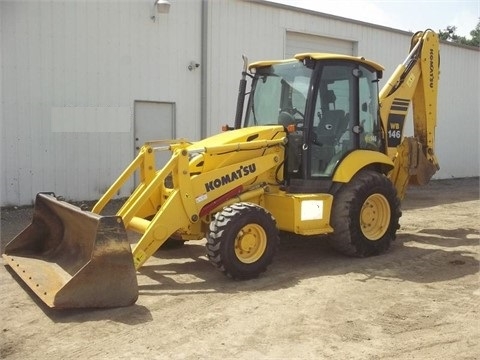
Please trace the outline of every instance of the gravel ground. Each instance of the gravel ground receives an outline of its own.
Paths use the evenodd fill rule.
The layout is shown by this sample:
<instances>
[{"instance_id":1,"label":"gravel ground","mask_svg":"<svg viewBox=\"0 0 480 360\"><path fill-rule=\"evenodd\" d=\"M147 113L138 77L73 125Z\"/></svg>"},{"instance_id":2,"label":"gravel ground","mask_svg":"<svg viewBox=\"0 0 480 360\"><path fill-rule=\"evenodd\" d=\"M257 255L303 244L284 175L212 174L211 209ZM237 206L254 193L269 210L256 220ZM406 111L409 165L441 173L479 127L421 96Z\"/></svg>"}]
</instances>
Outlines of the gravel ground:
<instances>
[{"instance_id":1,"label":"gravel ground","mask_svg":"<svg viewBox=\"0 0 480 360\"><path fill-rule=\"evenodd\" d=\"M401 228L391 250L384 255L365 259L347 258L332 251L321 238L282 239L280 250L267 272L257 279L239 282L225 278L209 264L205 256L204 241L189 241L183 248L157 252L138 273L140 295L136 305L124 308L93 310L57 310L48 308L27 288L17 282L17 277L6 266L0 269L1 359L20 359L264 359L480 359L479 221L480 209L478 178L432 181L427 187L410 189L402 207ZM2 247L30 222L32 208L1 209L1 233Z\"/></svg>"}]
</instances>

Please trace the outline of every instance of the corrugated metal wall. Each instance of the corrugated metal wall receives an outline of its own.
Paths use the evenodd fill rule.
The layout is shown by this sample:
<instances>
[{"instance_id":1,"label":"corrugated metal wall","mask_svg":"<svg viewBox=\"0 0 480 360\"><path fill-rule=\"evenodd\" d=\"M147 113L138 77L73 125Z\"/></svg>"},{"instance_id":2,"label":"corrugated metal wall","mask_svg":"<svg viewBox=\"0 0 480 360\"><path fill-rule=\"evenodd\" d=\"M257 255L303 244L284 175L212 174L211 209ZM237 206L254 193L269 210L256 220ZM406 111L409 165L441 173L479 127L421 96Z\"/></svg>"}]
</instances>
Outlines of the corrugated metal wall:
<instances>
[{"instance_id":1,"label":"corrugated metal wall","mask_svg":"<svg viewBox=\"0 0 480 360\"><path fill-rule=\"evenodd\" d=\"M200 61L201 2L179 1L172 6L169 14L158 14L155 23L149 18L153 13L153 1L1 1L2 81L2 136L1 205L31 203L36 192L49 190L73 200L97 199L133 158L133 100L170 101L176 103L177 133L180 137L200 138L200 72L187 70L190 61ZM129 194L129 189L125 189L123 195Z\"/></svg>"},{"instance_id":2,"label":"corrugated metal wall","mask_svg":"<svg viewBox=\"0 0 480 360\"><path fill-rule=\"evenodd\" d=\"M341 39L355 43L357 54L374 60L386 66L385 79L406 56L410 39L407 33L285 7L245 0L173 0L169 14L158 14L155 23L149 18L153 13L152 1L61 1L43 2L0 1L1 55L2 140L1 147L1 205L18 205L31 203L36 192L50 190L74 200L97 199L133 157L133 100L176 102L176 136L199 139L201 131L201 97L206 99L206 134L218 133L222 124L233 124L238 85L242 64L241 55L246 54L251 61L284 57L287 31ZM438 154L442 168L437 177L479 176L478 142L480 110L478 105L479 83L479 51L442 43L442 70L439 101ZM201 70L188 71L190 61L201 62L203 45L205 63L200 65L206 81L202 95ZM202 5L206 5L205 41L202 45ZM86 119L80 126L75 119Z\"/></svg>"},{"instance_id":3,"label":"corrugated metal wall","mask_svg":"<svg viewBox=\"0 0 480 360\"><path fill-rule=\"evenodd\" d=\"M441 67L438 112L437 143L437 152L441 168L438 174L437 178L448 178L478 176L480 163L479 157L480 89L480 52L463 48L457 46L441 44Z\"/></svg>"}]
</instances>

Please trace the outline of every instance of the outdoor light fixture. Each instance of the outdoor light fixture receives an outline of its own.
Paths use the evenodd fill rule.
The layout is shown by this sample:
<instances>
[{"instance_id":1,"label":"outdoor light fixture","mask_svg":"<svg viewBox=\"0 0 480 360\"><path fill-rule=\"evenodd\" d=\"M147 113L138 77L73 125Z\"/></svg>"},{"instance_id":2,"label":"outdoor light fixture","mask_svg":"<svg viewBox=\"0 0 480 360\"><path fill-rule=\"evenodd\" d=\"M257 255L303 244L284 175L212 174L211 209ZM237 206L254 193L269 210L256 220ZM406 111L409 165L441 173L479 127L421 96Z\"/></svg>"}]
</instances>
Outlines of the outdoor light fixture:
<instances>
[{"instance_id":1,"label":"outdoor light fixture","mask_svg":"<svg viewBox=\"0 0 480 360\"><path fill-rule=\"evenodd\" d=\"M154 21L155 23L156 17L156 13L163 14L165 14L169 12L170 6L171 5L170 1L166 0L155 0L153 6L153 13L151 17L152 21Z\"/></svg>"},{"instance_id":2,"label":"outdoor light fixture","mask_svg":"<svg viewBox=\"0 0 480 360\"><path fill-rule=\"evenodd\" d=\"M166 0L156 0L154 4L156 8L157 13L168 13L171 5L170 1Z\"/></svg>"}]
</instances>

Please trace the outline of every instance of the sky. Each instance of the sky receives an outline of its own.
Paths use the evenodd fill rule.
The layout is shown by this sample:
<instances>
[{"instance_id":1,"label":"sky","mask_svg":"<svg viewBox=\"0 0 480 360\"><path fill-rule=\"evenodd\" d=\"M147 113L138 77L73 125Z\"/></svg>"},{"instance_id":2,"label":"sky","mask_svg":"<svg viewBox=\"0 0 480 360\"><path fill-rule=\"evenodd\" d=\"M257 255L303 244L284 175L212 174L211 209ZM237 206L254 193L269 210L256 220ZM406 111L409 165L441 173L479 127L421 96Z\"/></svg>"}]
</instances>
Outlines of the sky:
<instances>
[{"instance_id":1,"label":"sky","mask_svg":"<svg viewBox=\"0 0 480 360\"><path fill-rule=\"evenodd\" d=\"M284 0L267 0L274 2L281 3L366 22L413 32L429 28L436 31L443 30L448 26L457 26L456 34L470 38L470 31L476 27L480 16L480 0L403 0Z\"/></svg>"}]
</instances>

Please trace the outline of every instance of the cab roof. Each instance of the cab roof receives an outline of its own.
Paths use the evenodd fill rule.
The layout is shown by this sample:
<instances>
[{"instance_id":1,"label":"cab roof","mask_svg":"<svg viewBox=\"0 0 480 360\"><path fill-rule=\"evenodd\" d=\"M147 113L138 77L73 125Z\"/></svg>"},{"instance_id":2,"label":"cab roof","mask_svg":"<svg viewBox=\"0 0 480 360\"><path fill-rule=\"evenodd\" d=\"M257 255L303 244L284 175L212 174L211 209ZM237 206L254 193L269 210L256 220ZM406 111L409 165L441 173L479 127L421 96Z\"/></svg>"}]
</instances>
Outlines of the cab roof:
<instances>
[{"instance_id":1,"label":"cab roof","mask_svg":"<svg viewBox=\"0 0 480 360\"><path fill-rule=\"evenodd\" d=\"M362 57L358 57L346 55L326 53L302 53L294 55L294 58L282 60L274 60L260 61L254 62L249 65L249 70L256 68L266 67L278 64L293 62L297 61L301 61L305 59L322 60L344 60L356 62L373 67L377 71L383 71L384 67L376 62L368 60Z\"/></svg>"}]
</instances>

